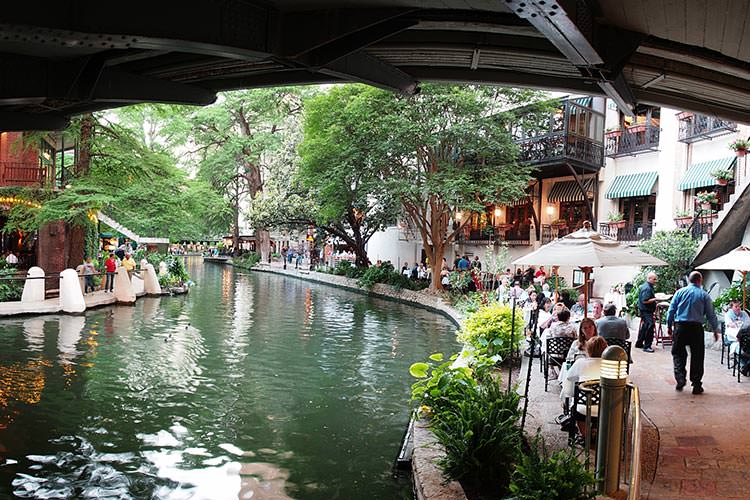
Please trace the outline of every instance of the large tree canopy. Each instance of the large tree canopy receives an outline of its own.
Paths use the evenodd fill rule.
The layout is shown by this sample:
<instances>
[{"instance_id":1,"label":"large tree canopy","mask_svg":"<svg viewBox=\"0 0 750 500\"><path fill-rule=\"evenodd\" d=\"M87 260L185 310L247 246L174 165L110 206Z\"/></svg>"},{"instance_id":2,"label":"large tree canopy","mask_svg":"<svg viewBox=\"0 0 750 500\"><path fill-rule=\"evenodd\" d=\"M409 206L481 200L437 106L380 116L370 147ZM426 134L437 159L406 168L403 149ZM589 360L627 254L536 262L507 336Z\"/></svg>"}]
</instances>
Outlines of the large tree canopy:
<instances>
[{"instance_id":1,"label":"large tree canopy","mask_svg":"<svg viewBox=\"0 0 750 500\"><path fill-rule=\"evenodd\" d=\"M373 214L372 226L377 227L384 221L378 209L393 210L393 199L399 203L404 215L418 231L433 271L433 288L440 288L440 267L447 245L452 244L468 217L454 223L454 216L460 212L483 211L487 203L505 203L524 196L533 169L516 163L517 151L508 129L514 115L508 110L537 98L534 92L497 88L451 85L424 85L420 94L413 96L401 96L370 87L354 85L330 90L327 97L311 104L305 127L305 142L300 150L309 186L315 188L324 215L334 218L349 211L366 219L368 212Z\"/></svg>"}]
</instances>

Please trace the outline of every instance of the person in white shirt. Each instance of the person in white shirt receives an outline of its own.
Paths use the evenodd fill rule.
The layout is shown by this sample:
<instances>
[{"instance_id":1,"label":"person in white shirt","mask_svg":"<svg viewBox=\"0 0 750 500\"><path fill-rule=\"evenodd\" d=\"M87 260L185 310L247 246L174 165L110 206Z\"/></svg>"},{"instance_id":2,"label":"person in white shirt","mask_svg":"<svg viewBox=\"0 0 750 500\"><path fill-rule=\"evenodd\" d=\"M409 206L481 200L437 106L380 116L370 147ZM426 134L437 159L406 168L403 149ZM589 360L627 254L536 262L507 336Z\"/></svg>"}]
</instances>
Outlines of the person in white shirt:
<instances>
[{"instance_id":1,"label":"person in white shirt","mask_svg":"<svg viewBox=\"0 0 750 500\"><path fill-rule=\"evenodd\" d=\"M13 251L9 251L5 258L6 262L10 265L14 266L18 264L18 258L11 252Z\"/></svg>"},{"instance_id":2,"label":"person in white shirt","mask_svg":"<svg viewBox=\"0 0 750 500\"><path fill-rule=\"evenodd\" d=\"M579 382L599 379L601 370L601 355L608 345L605 339L599 336L595 336L586 342L586 347L587 357L578 359L567 372L561 393L561 399L570 398L574 397L575 384ZM577 413L586 414L586 409L584 405L577 405L576 409ZM592 416L598 416L598 406L592 409Z\"/></svg>"}]
</instances>

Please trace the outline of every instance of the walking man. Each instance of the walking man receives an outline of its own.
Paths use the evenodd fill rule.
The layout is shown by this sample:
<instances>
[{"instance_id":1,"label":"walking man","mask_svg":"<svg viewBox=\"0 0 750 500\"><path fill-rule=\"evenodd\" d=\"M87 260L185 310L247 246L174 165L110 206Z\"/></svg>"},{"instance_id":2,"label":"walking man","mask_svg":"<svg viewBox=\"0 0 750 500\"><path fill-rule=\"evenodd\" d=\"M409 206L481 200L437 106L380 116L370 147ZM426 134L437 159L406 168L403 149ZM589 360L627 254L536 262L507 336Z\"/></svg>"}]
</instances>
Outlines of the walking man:
<instances>
[{"instance_id":1,"label":"walking man","mask_svg":"<svg viewBox=\"0 0 750 500\"><path fill-rule=\"evenodd\" d=\"M705 350L703 326L705 316L714 332L714 339L719 340L719 327L710 296L702 288L702 282L703 278L700 272L694 270L689 277L690 284L678 290L675 294L670 305L667 316L668 332L671 336L674 323L674 331L672 352L676 384L675 389L681 392L686 383L686 371L687 355L686 346L690 346L690 379L693 388L692 394L703 394L702 379L704 372L704 356Z\"/></svg>"},{"instance_id":2,"label":"walking man","mask_svg":"<svg viewBox=\"0 0 750 500\"><path fill-rule=\"evenodd\" d=\"M104 263L106 275L105 288L105 292L113 292L114 279L116 271L117 264L114 253L110 253L108 257Z\"/></svg>"},{"instance_id":3,"label":"walking man","mask_svg":"<svg viewBox=\"0 0 750 500\"><path fill-rule=\"evenodd\" d=\"M638 297L638 307L641 317L641 321L637 340L635 344L636 348L643 348L644 352L654 353L652 345L655 327L654 316L656 309L656 301L654 287L657 280L657 275L653 272L648 273L646 282L640 287Z\"/></svg>"}]
</instances>

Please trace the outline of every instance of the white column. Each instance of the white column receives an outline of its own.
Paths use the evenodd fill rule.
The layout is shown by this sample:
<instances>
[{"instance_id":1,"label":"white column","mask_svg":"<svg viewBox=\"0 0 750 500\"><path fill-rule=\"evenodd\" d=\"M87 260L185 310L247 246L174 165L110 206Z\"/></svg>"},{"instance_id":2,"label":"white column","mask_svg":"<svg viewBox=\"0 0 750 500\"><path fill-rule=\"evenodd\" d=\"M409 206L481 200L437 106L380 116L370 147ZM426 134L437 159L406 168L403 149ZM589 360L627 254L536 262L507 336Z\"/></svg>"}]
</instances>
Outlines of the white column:
<instances>
[{"instance_id":1,"label":"white column","mask_svg":"<svg viewBox=\"0 0 750 500\"><path fill-rule=\"evenodd\" d=\"M149 263L145 263L145 267L142 263L141 269L142 269L141 273L144 279L145 292L150 295L161 295L161 288L158 281L158 278L153 265Z\"/></svg>"},{"instance_id":2,"label":"white column","mask_svg":"<svg viewBox=\"0 0 750 500\"><path fill-rule=\"evenodd\" d=\"M134 304L136 298L131 281L126 269L123 267L119 267L115 275L114 292L115 298L118 303Z\"/></svg>"},{"instance_id":3,"label":"white column","mask_svg":"<svg viewBox=\"0 0 750 500\"><path fill-rule=\"evenodd\" d=\"M73 313L79 313L85 311L86 307L82 290L79 283L79 277L77 273L74 269L66 269L60 273L59 295L60 305L64 312Z\"/></svg>"},{"instance_id":4,"label":"white column","mask_svg":"<svg viewBox=\"0 0 750 500\"><path fill-rule=\"evenodd\" d=\"M24 288L22 293L21 302L40 302L45 300L45 279L27 279L24 284ZM29 269L27 273L27 278L43 278L45 274L44 270L39 267L34 266Z\"/></svg>"}]
</instances>

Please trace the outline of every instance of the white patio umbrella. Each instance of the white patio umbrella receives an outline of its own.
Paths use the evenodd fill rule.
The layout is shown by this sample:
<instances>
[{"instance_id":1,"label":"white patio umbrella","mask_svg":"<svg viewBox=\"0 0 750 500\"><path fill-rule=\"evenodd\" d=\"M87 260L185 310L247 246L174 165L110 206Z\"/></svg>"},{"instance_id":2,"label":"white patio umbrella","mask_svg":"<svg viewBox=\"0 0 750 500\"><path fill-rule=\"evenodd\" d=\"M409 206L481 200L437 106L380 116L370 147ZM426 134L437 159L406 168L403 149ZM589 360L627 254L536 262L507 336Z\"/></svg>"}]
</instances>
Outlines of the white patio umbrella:
<instances>
[{"instance_id":1,"label":"white patio umbrella","mask_svg":"<svg viewBox=\"0 0 750 500\"><path fill-rule=\"evenodd\" d=\"M743 309L745 309L746 303L746 276L750 269L750 247L742 245L727 253L697 267L697 269L708 270L737 270L742 274L743 304Z\"/></svg>"},{"instance_id":2,"label":"white patio umbrella","mask_svg":"<svg viewBox=\"0 0 750 500\"><path fill-rule=\"evenodd\" d=\"M584 295L588 304L588 288L589 276L594 267L602 267L644 265L664 266L665 262L630 246L624 245L613 239L602 235L590 229L590 223L585 222L583 228L564 237L553 241L543 246L534 252L513 261L513 265L537 265L558 266L562 265L579 267L584 272ZM587 316L587 308L584 308L584 316Z\"/></svg>"}]
</instances>

